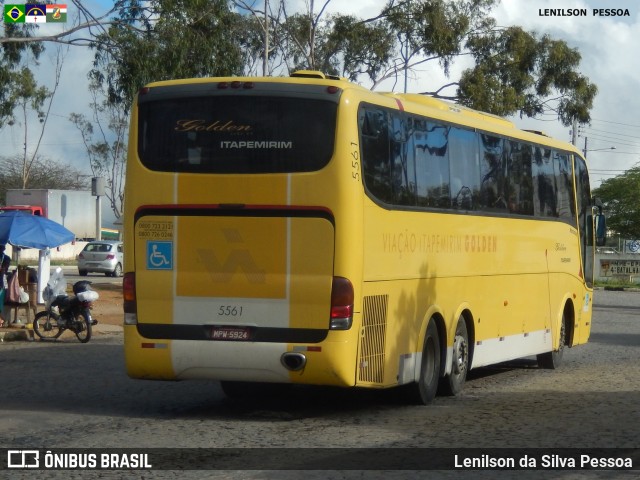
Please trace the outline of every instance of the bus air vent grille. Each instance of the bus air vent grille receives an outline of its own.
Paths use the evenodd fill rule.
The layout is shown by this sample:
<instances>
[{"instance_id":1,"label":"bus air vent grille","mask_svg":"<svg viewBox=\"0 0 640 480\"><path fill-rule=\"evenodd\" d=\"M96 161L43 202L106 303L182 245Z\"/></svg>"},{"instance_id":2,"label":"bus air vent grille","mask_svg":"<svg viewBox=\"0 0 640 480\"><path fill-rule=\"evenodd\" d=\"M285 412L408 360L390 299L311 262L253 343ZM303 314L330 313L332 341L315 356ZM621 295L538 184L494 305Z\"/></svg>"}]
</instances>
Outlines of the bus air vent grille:
<instances>
[{"instance_id":1,"label":"bus air vent grille","mask_svg":"<svg viewBox=\"0 0 640 480\"><path fill-rule=\"evenodd\" d=\"M359 382L382 384L384 379L385 353L385 344L387 320L387 315L388 295L364 296L363 303L363 324L360 342L359 375Z\"/></svg>"}]
</instances>

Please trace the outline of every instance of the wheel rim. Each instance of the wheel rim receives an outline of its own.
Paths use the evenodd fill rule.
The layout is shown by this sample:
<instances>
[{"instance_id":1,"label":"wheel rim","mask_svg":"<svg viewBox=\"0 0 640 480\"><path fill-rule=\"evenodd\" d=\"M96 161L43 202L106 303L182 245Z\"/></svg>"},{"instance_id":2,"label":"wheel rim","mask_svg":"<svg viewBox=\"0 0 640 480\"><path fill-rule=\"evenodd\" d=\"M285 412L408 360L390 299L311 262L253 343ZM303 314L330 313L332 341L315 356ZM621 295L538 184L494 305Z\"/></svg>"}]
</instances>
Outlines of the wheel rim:
<instances>
[{"instance_id":1,"label":"wheel rim","mask_svg":"<svg viewBox=\"0 0 640 480\"><path fill-rule=\"evenodd\" d=\"M74 327L76 335L79 340L84 340L88 337L89 333L88 327L83 316L78 316L74 321Z\"/></svg>"},{"instance_id":2,"label":"wheel rim","mask_svg":"<svg viewBox=\"0 0 640 480\"><path fill-rule=\"evenodd\" d=\"M60 330L58 326L57 318L51 315L43 315L34 320L36 333L42 338L56 338L60 335Z\"/></svg>"},{"instance_id":3,"label":"wheel rim","mask_svg":"<svg viewBox=\"0 0 640 480\"><path fill-rule=\"evenodd\" d=\"M460 335L456 335L454 340L453 353L454 357L453 368L453 373L456 375L461 375L466 373L468 361L468 347L466 339Z\"/></svg>"}]
</instances>

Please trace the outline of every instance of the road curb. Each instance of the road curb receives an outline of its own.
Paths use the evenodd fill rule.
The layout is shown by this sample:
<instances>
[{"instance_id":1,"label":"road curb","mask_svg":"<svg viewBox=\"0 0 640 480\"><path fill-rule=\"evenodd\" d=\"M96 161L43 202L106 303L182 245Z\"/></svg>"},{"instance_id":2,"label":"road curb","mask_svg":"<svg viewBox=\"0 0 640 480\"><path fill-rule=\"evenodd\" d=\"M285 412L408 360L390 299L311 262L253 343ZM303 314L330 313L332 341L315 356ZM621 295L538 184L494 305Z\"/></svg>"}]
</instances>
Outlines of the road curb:
<instances>
[{"instance_id":1,"label":"road curb","mask_svg":"<svg viewBox=\"0 0 640 480\"><path fill-rule=\"evenodd\" d=\"M20 328L10 327L0 327L0 342L21 341L34 341L34 334L32 329L28 327L24 326Z\"/></svg>"},{"instance_id":2,"label":"road curb","mask_svg":"<svg viewBox=\"0 0 640 480\"><path fill-rule=\"evenodd\" d=\"M34 341L35 338L34 333L30 325L26 325L19 327L0 327L0 343L22 341ZM123 327L118 325L103 324L99 324L92 327L93 334L117 334L123 332Z\"/></svg>"}]
</instances>

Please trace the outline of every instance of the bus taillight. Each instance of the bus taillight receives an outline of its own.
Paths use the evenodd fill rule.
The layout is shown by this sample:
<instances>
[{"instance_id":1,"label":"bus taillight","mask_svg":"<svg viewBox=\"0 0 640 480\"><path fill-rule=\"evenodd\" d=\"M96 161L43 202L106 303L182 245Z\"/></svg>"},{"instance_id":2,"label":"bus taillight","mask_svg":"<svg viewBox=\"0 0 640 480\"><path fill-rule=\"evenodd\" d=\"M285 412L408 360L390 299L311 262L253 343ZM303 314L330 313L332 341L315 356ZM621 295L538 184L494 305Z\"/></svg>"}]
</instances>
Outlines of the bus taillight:
<instances>
[{"instance_id":1,"label":"bus taillight","mask_svg":"<svg viewBox=\"0 0 640 480\"><path fill-rule=\"evenodd\" d=\"M137 311L135 287L135 272L126 272L123 277L123 289L124 311L124 324L133 325L137 324Z\"/></svg>"},{"instance_id":2,"label":"bus taillight","mask_svg":"<svg viewBox=\"0 0 640 480\"><path fill-rule=\"evenodd\" d=\"M330 329L335 330L347 330L351 328L353 317L354 291L352 283L346 278L342 277L333 277L331 299Z\"/></svg>"}]
</instances>

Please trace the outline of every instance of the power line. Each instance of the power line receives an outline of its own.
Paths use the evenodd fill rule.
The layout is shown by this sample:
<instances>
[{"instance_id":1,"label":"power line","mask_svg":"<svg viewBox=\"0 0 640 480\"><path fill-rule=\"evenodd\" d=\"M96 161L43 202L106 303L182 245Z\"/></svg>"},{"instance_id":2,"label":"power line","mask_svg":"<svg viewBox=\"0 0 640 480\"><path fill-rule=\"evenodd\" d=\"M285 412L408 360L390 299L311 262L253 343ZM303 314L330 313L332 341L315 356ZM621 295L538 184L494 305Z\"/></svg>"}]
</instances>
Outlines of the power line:
<instances>
[{"instance_id":1,"label":"power line","mask_svg":"<svg viewBox=\"0 0 640 480\"><path fill-rule=\"evenodd\" d=\"M627 145L640 147L640 142L635 142L627 140L629 139L624 139L612 137L607 135L603 135L598 133L587 133L584 137L591 139L598 139Z\"/></svg>"},{"instance_id":2,"label":"power line","mask_svg":"<svg viewBox=\"0 0 640 480\"><path fill-rule=\"evenodd\" d=\"M618 136L629 137L633 139L636 139L640 140L640 136L634 135L622 134L624 133L611 132L604 130L597 129L591 128L586 128L584 129L585 133L594 132L604 133Z\"/></svg>"},{"instance_id":3,"label":"power line","mask_svg":"<svg viewBox=\"0 0 640 480\"><path fill-rule=\"evenodd\" d=\"M640 143L631 143L623 141L610 137L603 136L596 134L591 134L585 137L591 141L592 140L603 142L614 143L617 145L621 145L640 148Z\"/></svg>"},{"instance_id":4,"label":"power line","mask_svg":"<svg viewBox=\"0 0 640 480\"><path fill-rule=\"evenodd\" d=\"M640 125L636 125L618 122L603 120L591 118L592 121L597 121L605 123L609 123L614 124L621 125L634 128L640 128Z\"/></svg>"}]
</instances>

